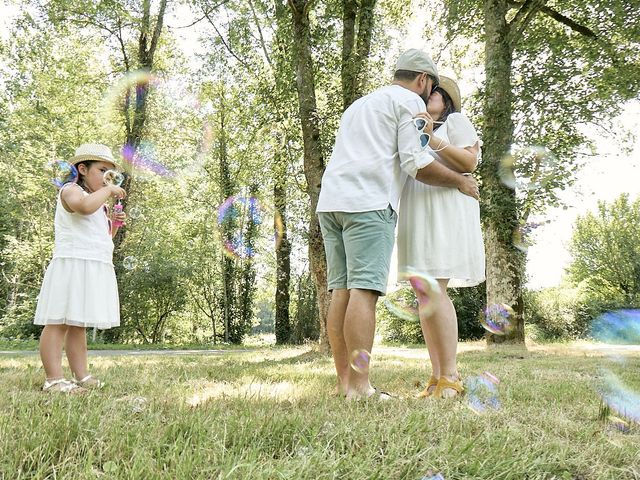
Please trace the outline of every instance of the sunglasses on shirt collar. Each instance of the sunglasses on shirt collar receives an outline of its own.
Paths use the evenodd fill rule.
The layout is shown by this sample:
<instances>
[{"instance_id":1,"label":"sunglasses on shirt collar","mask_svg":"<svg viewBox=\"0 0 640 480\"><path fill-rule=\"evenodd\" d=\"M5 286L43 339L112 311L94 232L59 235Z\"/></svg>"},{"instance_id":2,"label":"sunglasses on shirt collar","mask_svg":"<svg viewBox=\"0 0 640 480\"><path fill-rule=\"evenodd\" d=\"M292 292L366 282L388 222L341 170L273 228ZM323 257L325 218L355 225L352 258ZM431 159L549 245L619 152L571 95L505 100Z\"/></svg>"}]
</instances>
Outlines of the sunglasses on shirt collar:
<instances>
[{"instance_id":1,"label":"sunglasses on shirt collar","mask_svg":"<svg viewBox=\"0 0 640 480\"><path fill-rule=\"evenodd\" d=\"M428 122L422 118L414 118L412 121L417 130L421 132L420 137L421 147L424 148L429 144L430 139L430 135L423 131Z\"/></svg>"}]
</instances>

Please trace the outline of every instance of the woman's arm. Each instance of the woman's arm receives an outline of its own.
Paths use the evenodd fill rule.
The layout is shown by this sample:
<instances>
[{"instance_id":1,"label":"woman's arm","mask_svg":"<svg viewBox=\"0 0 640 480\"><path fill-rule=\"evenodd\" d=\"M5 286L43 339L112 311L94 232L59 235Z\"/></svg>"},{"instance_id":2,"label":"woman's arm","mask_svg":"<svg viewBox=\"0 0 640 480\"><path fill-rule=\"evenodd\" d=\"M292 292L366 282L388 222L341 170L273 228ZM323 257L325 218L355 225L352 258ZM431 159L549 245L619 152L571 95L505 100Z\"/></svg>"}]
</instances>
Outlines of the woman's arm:
<instances>
[{"instance_id":1,"label":"woman's arm","mask_svg":"<svg viewBox=\"0 0 640 480\"><path fill-rule=\"evenodd\" d=\"M81 188L64 188L61 194L61 199L65 208L70 212L85 215L89 215L101 208L108 198L112 196L116 198L124 198L126 194L125 190L120 187L113 185L108 185L86 196Z\"/></svg>"},{"instance_id":2,"label":"woman's arm","mask_svg":"<svg viewBox=\"0 0 640 480\"><path fill-rule=\"evenodd\" d=\"M472 173L477 166L478 160L478 156L480 149L478 141L472 146L463 148L455 146L433 134L430 138L429 144L430 148L436 152L452 169L460 173Z\"/></svg>"},{"instance_id":3,"label":"woman's arm","mask_svg":"<svg viewBox=\"0 0 640 480\"><path fill-rule=\"evenodd\" d=\"M415 116L422 118L427 122L423 131L430 135L429 146L434 152L437 152L441 159L453 170L459 173L472 173L477 166L480 149L480 142L476 141L473 146L463 147L458 147L438 137L437 132L433 133L434 122L433 118L426 112L421 112ZM470 122L465 117L458 114L452 114L447 120L446 124L442 128L462 129L458 133L473 131L473 137L477 138L475 130ZM464 138L469 138L468 135L463 135ZM449 124L455 120L455 123Z\"/></svg>"}]
</instances>

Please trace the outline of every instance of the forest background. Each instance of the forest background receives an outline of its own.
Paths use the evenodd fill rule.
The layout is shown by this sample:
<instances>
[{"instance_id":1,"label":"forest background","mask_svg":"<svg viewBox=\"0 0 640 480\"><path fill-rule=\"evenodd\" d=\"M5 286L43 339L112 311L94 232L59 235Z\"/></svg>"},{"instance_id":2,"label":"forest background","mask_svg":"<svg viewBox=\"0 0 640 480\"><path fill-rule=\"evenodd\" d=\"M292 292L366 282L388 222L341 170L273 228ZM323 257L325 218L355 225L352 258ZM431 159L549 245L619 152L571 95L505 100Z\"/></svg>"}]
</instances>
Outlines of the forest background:
<instances>
[{"instance_id":1,"label":"forest background","mask_svg":"<svg viewBox=\"0 0 640 480\"><path fill-rule=\"evenodd\" d=\"M0 189L0 337L14 339L38 337L32 319L41 279L52 252L55 190L46 167L54 159L68 159L80 142L101 141L120 154L127 172L129 224L116 239L115 263L121 295L122 327L98 335L100 341L122 343L240 343L252 332L274 332L278 343L326 342L324 327L327 303L324 257L314 210L322 172L328 160L341 113L355 99L390 80L394 58L407 46L428 48L443 71L459 78L465 97L464 109L482 134L485 154L476 174L481 183L483 229L487 247L487 284L454 292L463 339L485 336L478 320L487 304L506 303L514 309L514 329L506 336L485 335L488 341L587 337L591 320L606 310L637 307L640 290L640 203L627 195L610 197L615 188L623 192L637 170L638 147L632 131L637 122L640 74L640 15L630 2L498 1L267 1L176 2L160 1L102 2L56 0L6 3L0 51ZM556 223L572 227L568 273L559 285L527 289L527 272L557 268L560 263L544 250L545 235L554 236L547 221L578 202L582 209L574 225L563 217ZM590 214L584 209L596 206L567 194L612 157L604 167L614 180L605 188L608 199ZM396 319L380 302L381 333L387 341L419 341L419 325Z\"/></svg>"}]
</instances>

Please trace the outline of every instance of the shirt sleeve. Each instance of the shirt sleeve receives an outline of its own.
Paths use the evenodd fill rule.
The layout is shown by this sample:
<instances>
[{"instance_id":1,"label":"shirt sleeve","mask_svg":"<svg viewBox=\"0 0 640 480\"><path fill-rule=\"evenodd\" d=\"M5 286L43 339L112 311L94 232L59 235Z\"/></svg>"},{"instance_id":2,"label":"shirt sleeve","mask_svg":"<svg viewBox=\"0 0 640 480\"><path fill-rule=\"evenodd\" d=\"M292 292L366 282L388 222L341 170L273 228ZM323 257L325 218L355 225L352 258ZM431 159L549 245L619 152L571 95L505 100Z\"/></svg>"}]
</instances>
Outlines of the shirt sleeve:
<instances>
[{"instance_id":1,"label":"shirt sleeve","mask_svg":"<svg viewBox=\"0 0 640 480\"><path fill-rule=\"evenodd\" d=\"M398 151L401 169L413 178L415 178L418 171L431 163L435 158L425 149L421 148L420 133L413 124L413 118L417 113L426 111L426 107L421 99L418 97L414 100L407 101L398 105L396 116L398 122L397 131Z\"/></svg>"},{"instance_id":2,"label":"shirt sleeve","mask_svg":"<svg viewBox=\"0 0 640 480\"><path fill-rule=\"evenodd\" d=\"M450 143L458 147L462 148L474 146L477 143L482 144L478 136L476 129L467 117L460 113L451 113L447 119L447 132Z\"/></svg>"}]
</instances>

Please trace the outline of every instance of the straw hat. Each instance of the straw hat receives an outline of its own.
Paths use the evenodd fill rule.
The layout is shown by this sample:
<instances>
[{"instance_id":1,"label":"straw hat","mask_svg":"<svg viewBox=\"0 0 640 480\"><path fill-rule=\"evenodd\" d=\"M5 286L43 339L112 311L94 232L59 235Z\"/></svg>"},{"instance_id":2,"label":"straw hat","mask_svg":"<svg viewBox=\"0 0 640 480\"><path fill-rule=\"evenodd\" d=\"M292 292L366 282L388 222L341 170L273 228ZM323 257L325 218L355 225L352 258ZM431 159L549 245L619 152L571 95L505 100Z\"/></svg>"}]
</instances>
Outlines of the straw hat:
<instances>
[{"instance_id":1,"label":"straw hat","mask_svg":"<svg viewBox=\"0 0 640 480\"><path fill-rule=\"evenodd\" d=\"M81 145L76 149L75 154L69 161L71 164L75 165L80 162L90 160L101 161L111 163L114 168L120 169L112 154L111 150L108 146L101 144L95 144L87 143Z\"/></svg>"},{"instance_id":2,"label":"straw hat","mask_svg":"<svg viewBox=\"0 0 640 480\"><path fill-rule=\"evenodd\" d=\"M409 49L401 54L397 61L395 70L404 70L422 73L426 73L435 78L438 83L440 80L435 64L429 55L424 51L417 49Z\"/></svg>"},{"instance_id":3,"label":"straw hat","mask_svg":"<svg viewBox=\"0 0 640 480\"><path fill-rule=\"evenodd\" d=\"M461 112L461 97L459 88L456 82L452 78L440 75L440 82L438 87L442 89L449 95L452 100L455 112Z\"/></svg>"}]
</instances>

